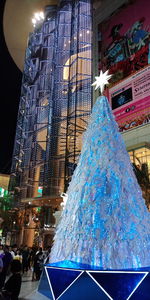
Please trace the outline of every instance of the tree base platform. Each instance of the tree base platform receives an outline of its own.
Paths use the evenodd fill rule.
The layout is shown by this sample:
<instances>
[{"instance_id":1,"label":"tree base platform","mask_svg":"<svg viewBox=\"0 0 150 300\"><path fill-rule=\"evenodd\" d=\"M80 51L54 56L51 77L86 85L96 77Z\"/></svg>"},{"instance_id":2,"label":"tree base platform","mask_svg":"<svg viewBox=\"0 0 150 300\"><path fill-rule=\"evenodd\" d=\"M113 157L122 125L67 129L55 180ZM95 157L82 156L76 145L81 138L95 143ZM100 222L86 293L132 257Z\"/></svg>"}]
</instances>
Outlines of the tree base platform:
<instances>
[{"instance_id":1,"label":"tree base platform","mask_svg":"<svg viewBox=\"0 0 150 300\"><path fill-rule=\"evenodd\" d=\"M46 297L51 300L111 300L150 300L150 267L146 268L123 270L106 270L98 268L69 261L61 262L50 264L45 265L43 273L38 288L38 292Z\"/></svg>"}]
</instances>

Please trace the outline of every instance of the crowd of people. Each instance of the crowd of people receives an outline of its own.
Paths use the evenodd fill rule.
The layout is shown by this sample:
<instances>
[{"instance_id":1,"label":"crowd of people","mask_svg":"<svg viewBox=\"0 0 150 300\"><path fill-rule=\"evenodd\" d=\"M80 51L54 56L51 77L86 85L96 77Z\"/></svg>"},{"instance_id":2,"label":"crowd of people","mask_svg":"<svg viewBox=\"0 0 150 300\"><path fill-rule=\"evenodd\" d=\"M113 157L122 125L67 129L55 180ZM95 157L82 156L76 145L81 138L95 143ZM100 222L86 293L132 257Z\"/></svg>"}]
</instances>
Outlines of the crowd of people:
<instances>
[{"instance_id":1,"label":"crowd of people","mask_svg":"<svg viewBox=\"0 0 150 300\"><path fill-rule=\"evenodd\" d=\"M30 248L26 246L21 246L19 247L15 244L10 247L6 245L0 245L0 299L5 300L18 300L19 292L20 294L22 276L28 271L32 272L32 281L39 280L43 269L44 263L48 262L50 250L49 246L46 251L43 251L42 248L38 248L34 247Z\"/></svg>"}]
</instances>

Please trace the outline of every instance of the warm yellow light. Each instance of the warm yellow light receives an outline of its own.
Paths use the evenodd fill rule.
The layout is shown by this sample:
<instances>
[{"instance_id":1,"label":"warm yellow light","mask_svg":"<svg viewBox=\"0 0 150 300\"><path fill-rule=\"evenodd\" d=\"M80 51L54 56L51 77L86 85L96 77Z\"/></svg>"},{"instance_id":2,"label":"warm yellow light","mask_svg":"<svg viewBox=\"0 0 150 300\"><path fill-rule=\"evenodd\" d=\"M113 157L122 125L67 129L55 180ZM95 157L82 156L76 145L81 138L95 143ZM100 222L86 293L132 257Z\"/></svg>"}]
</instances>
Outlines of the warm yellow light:
<instances>
[{"instance_id":1,"label":"warm yellow light","mask_svg":"<svg viewBox=\"0 0 150 300\"><path fill-rule=\"evenodd\" d=\"M32 19L32 23L35 24L36 24L36 21L33 17Z\"/></svg>"},{"instance_id":2,"label":"warm yellow light","mask_svg":"<svg viewBox=\"0 0 150 300\"><path fill-rule=\"evenodd\" d=\"M43 21L44 19L44 13L42 11L34 13L34 17L32 19L33 26L34 26L39 22Z\"/></svg>"},{"instance_id":3,"label":"warm yellow light","mask_svg":"<svg viewBox=\"0 0 150 300\"><path fill-rule=\"evenodd\" d=\"M39 14L39 15L43 20L44 18L44 13L41 11Z\"/></svg>"},{"instance_id":4,"label":"warm yellow light","mask_svg":"<svg viewBox=\"0 0 150 300\"><path fill-rule=\"evenodd\" d=\"M34 15L36 20L40 20L40 16L39 13L35 13Z\"/></svg>"}]
</instances>

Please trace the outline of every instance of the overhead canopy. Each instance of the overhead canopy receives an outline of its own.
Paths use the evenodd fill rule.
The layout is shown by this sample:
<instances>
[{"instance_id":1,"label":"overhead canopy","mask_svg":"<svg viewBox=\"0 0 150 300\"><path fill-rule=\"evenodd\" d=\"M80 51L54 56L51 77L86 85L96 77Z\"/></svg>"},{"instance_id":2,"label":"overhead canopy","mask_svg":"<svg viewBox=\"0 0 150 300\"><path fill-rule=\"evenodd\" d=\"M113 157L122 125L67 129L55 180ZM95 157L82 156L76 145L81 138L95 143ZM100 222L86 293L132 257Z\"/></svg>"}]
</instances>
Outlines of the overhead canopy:
<instances>
[{"instance_id":1,"label":"overhead canopy","mask_svg":"<svg viewBox=\"0 0 150 300\"><path fill-rule=\"evenodd\" d=\"M33 26L31 21L35 12L43 10L46 5L57 5L59 2L59 0L22 0L24 1L16 0L6 0L5 8L4 13L4 20L3 20L5 40L9 51L14 61L20 70L22 71L23 69L25 50L26 49L29 32L33 32ZM102 0L94 0L93 3L96 9L101 5Z\"/></svg>"}]
</instances>

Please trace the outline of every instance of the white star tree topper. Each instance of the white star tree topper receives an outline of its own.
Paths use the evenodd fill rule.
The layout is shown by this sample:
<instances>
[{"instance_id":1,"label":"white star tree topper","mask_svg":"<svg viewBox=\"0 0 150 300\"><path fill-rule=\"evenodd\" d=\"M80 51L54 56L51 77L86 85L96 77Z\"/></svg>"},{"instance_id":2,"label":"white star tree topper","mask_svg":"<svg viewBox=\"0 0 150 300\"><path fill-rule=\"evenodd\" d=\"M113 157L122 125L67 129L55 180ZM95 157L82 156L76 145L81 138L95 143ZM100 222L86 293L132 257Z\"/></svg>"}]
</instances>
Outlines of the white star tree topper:
<instances>
[{"instance_id":1,"label":"white star tree topper","mask_svg":"<svg viewBox=\"0 0 150 300\"><path fill-rule=\"evenodd\" d=\"M104 90L105 85L109 84L108 80L109 82L109 80L112 76L113 75L108 75L109 70L107 70L107 71L103 73L102 69L100 72L100 75L95 77L96 81L91 85L94 86L95 84L95 90L98 88L100 88L101 92L102 95Z\"/></svg>"}]
</instances>

